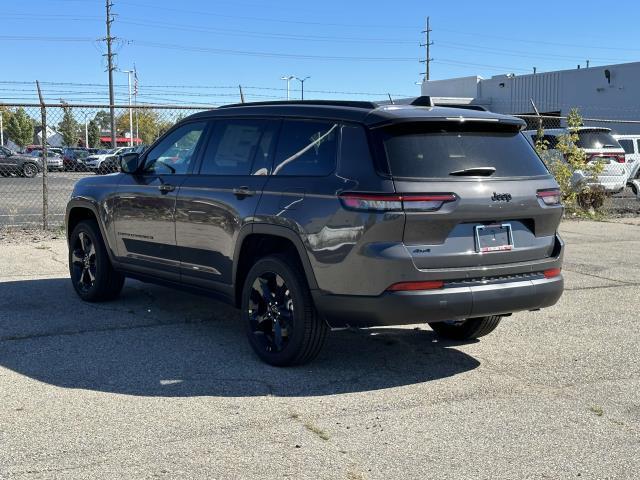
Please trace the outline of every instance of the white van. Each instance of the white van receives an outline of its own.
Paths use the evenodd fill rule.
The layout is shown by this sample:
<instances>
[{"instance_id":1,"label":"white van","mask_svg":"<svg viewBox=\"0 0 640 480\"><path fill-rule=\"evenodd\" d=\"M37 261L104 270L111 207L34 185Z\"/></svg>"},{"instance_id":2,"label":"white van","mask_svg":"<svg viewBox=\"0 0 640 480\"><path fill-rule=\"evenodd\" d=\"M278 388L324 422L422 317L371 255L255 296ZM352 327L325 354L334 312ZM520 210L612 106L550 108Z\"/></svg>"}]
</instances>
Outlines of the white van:
<instances>
[{"instance_id":1,"label":"white van","mask_svg":"<svg viewBox=\"0 0 640 480\"><path fill-rule=\"evenodd\" d=\"M624 189L629 175L626 165L625 151L611 133L611 129L600 127L579 127L578 132L579 139L577 145L586 153L588 162L599 161L604 163L604 168L596 181L610 194L618 193ZM549 155L562 157L556 148L559 137L568 133L567 128L549 129L544 131L544 138L548 143ZM528 130L523 132L528 140L534 145L538 133L534 130ZM580 171L576 171L573 181L579 183L585 179L585 175Z\"/></svg>"}]
</instances>

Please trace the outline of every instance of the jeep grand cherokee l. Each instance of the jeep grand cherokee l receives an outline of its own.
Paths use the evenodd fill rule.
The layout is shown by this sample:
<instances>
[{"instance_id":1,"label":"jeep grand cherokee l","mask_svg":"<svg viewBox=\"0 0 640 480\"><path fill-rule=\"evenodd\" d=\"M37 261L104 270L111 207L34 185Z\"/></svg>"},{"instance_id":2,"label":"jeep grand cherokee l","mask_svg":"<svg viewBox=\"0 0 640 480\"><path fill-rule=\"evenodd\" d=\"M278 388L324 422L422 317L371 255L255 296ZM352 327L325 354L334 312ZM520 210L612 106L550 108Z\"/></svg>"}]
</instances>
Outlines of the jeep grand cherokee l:
<instances>
[{"instance_id":1,"label":"jeep grand cherokee l","mask_svg":"<svg viewBox=\"0 0 640 480\"><path fill-rule=\"evenodd\" d=\"M319 351L329 328L428 323L439 336L456 339L474 339L494 330L503 316L554 305L563 291L562 263L563 243L556 231L563 211L557 184L520 131L525 124L517 118L479 111L412 105L379 105L367 102L307 101L235 105L199 113L182 120L140 156L132 153L121 158L121 174L81 179L76 185L66 212L71 280L78 295L87 302L114 299L121 291L125 277L184 288L222 298L238 307L251 345L259 357L273 365L293 365L311 360Z\"/></svg>"}]
</instances>

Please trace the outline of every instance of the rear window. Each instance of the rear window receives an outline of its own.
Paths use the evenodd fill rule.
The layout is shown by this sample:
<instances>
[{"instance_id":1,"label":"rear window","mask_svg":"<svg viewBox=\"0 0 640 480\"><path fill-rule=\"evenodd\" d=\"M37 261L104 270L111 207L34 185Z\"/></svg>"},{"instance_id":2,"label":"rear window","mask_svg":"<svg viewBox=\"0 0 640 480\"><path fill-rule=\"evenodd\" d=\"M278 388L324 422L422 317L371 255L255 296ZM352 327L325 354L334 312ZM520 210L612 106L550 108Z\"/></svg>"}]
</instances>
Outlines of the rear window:
<instances>
[{"instance_id":1,"label":"rear window","mask_svg":"<svg viewBox=\"0 0 640 480\"><path fill-rule=\"evenodd\" d=\"M490 167L495 168L495 173L490 178L548 175L548 171L525 137L520 132L480 131L445 131L420 133L414 130L406 132L383 132L382 138L391 174L396 177L413 178L461 178L452 176L452 172L475 168Z\"/></svg>"},{"instance_id":2,"label":"rear window","mask_svg":"<svg viewBox=\"0 0 640 480\"><path fill-rule=\"evenodd\" d=\"M579 139L576 146L585 149L601 149L614 148L618 149L622 148L618 141L607 131L581 131L578 133Z\"/></svg>"}]
</instances>

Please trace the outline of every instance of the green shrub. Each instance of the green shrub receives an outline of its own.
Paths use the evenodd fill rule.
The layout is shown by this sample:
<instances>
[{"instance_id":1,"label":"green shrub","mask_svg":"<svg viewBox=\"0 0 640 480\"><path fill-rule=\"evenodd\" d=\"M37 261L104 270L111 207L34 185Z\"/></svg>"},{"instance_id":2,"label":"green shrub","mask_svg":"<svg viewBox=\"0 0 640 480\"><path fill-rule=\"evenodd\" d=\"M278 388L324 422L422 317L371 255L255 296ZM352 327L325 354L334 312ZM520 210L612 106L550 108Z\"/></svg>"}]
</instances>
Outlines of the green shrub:
<instances>
[{"instance_id":1,"label":"green shrub","mask_svg":"<svg viewBox=\"0 0 640 480\"><path fill-rule=\"evenodd\" d=\"M600 161L588 162L585 152L577 146L579 138L578 130L583 124L583 120L577 109L572 109L567 118L567 133L559 136L557 145L554 151L548 150L548 142L543 138L544 131L541 125L538 130L535 145L536 150L551 172L560 186L562 201L568 213L573 213L583 216L592 216L599 213L604 204L605 194L604 190L600 185L594 184L605 166ZM575 181L575 171L581 171L585 178L580 182Z\"/></svg>"}]
</instances>

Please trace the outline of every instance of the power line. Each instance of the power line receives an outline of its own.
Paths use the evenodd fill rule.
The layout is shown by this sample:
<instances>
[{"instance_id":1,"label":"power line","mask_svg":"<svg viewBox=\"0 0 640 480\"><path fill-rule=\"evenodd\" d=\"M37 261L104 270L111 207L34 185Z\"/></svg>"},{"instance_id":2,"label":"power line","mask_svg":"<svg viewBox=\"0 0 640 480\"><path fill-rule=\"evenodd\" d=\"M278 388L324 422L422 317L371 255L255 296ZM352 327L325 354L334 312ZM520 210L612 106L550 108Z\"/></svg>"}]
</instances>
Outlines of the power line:
<instances>
[{"instance_id":1,"label":"power line","mask_svg":"<svg viewBox=\"0 0 640 480\"><path fill-rule=\"evenodd\" d=\"M371 43L392 44L414 44L412 40L403 39L371 37L352 37L321 35L315 35L288 33L281 33L252 31L218 28L203 27L194 25L176 24L161 22L151 22L147 21L143 22L119 19L119 23L143 27L157 27L165 29L169 29L193 32L202 32L228 36L237 36L259 38L269 38L287 40L333 42Z\"/></svg>"},{"instance_id":2,"label":"power line","mask_svg":"<svg viewBox=\"0 0 640 480\"><path fill-rule=\"evenodd\" d=\"M210 12L189 10L159 6L155 4L149 4L133 2L122 0L122 3L128 5L142 7L146 9L171 11L186 14L190 14L198 16L213 16L223 18L233 18L238 19L290 24L309 25L334 26L342 27L363 28L385 28L390 29L394 28L401 29L415 29L416 26L380 24L376 25L372 24L367 25L361 24L352 24L308 21L304 20L289 20L264 17L239 16L233 15L228 15Z\"/></svg>"},{"instance_id":3,"label":"power line","mask_svg":"<svg viewBox=\"0 0 640 480\"><path fill-rule=\"evenodd\" d=\"M415 61L416 57L371 57L349 56L331 56L303 54L292 54L277 52L270 52L248 51L221 49L160 43L137 40L130 40L129 43L140 46L145 47L166 49L226 55L252 56L257 57L284 58L294 59L317 60L352 61L391 61L395 62L410 61Z\"/></svg>"}]
</instances>

